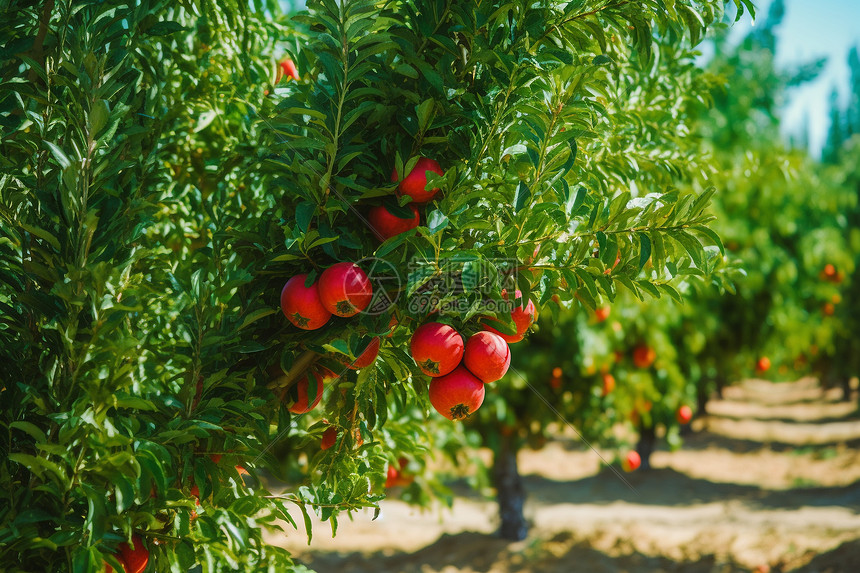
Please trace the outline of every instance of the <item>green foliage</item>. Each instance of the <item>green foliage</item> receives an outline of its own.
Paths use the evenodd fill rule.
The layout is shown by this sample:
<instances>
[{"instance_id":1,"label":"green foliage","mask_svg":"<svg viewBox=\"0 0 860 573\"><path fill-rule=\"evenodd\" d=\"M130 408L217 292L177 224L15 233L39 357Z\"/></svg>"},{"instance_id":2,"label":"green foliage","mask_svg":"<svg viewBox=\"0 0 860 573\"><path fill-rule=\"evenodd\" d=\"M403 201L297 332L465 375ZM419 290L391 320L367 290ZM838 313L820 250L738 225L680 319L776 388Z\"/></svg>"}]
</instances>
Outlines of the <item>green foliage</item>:
<instances>
[{"instance_id":1,"label":"green foliage","mask_svg":"<svg viewBox=\"0 0 860 573\"><path fill-rule=\"evenodd\" d=\"M466 336L480 328L476 317L488 301L502 302L501 288L518 289L554 314L575 292L586 307L616 296L620 284L638 296L679 298L683 278L711 274L721 250L706 210L713 191L696 192L675 182L702 168L686 121L706 97L708 82L692 64L690 48L720 14L720 1L457 4L443 1L384 3L316 1L294 20L286 20L275 3L47 3L40 8L7 5L3 17L0 177L0 395L9 406L0 413L0 561L16 570L101 571L104 559L135 532L144 537L154 570L292 570L288 553L264 544L261 526L276 529L316 512L336 530L338 513L376 505L382 494L386 467L405 455L410 471L420 474L434 449L454 453L468 438L430 416L424 379L405 349L415 328L435 309ZM312 333L291 327L277 309L280 290L288 277L370 257L403 281L387 293L396 305L349 319L335 318ZM367 208L383 202L399 210L390 174L408 172L420 155L437 159L446 173L429 181L443 190L440 198L425 207L420 228L382 242L365 223ZM298 380L319 364L337 371L318 413L294 415L287 411ZM342 359L359 355L370 336L386 336L376 364L356 372L342 368ZM403 494L420 504L447 492L437 480L421 476ZM275 85L275 57L287 50L302 78ZM317 440L329 423L340 430L335 446L320 453Z\"/></svg>"}]
</instances>

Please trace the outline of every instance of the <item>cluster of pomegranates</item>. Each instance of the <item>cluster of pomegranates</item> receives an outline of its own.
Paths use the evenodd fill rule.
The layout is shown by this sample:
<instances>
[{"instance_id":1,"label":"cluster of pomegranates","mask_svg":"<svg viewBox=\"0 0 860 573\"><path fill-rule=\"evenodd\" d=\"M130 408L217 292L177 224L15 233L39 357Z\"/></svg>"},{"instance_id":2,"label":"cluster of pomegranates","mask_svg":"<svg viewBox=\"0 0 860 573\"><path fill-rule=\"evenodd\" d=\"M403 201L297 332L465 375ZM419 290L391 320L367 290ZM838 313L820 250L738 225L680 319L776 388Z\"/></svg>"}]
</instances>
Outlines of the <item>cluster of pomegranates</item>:
<instances>
[{"instance_id":1,"label":"cluster of pomegranates","mask_svg":"<svg viewBox=\"0 0 860 573\"><path fill-rule=\"evenodd\" d=\"M449 325L437 322L429 322L419 327L413 334L410 345L411 355L422 372L433 378L429 388L429 399L434 408L445 417L452 420L463 420L477 410L483 402L485 394L485 385L501 379L510 367L511 355L508 344L522 340L524 334L534 321L536 308L531 300L525 308L517 307L511 313L512 319L517 328L516 335L505 334L488 325L497 319L485 319L484 329L471 336L465 343L459 332ZM519 298L523 295L518 290L515 297Z\"/></svg>"},{"instance_id":2,"label":"cluster of pomegranates","mask_svg":"<svg viewBox=\"0 0 860 573\"><path fill-rule=\"evenodd\" d=\"M405 206L413 213L411 218L402 218L392 213L383 205L372 207L368 213L368 221L373 231L383 240L393 237L417 227L420 222L420 215L417 206L430 202L441 189L435 187L429 191L425 190L427 183L427 170L442 176L444 172L438 162L432 159L421 157L408 175L400 181L397 189L398 195L411 197L412 201ZM395 167L391 175L391 181L396 182L400 179Z\"/></svg>"},{"instance_id":3,"label":"cluster of pomegranates","mask_svg":"<svg viewBox=\"0 0 860 573\"><path fill-rule=\"evenodd\" d=\"M341 262L329 267L322 272L317 280L308 285L308 274L299 274L289 279L282 290L280 301L282 312L293 325L304 330L315 330L324 326L333 315L346 318L354 316L365 309L370 304L373 294L372 285L366 273L352 262ZM297 400L288 408L291 412L300 414L312 410L322 398L325 381L338 378L335 373L323 366L315 366L311 372L315 379L316 391L312 397L308 394L310 382L306 376L297 382ZM346 363L349 368L358 369L368 366L375 360L381 343L378 337L374 337L355 361Z\"/></svg>"}]
</instances>

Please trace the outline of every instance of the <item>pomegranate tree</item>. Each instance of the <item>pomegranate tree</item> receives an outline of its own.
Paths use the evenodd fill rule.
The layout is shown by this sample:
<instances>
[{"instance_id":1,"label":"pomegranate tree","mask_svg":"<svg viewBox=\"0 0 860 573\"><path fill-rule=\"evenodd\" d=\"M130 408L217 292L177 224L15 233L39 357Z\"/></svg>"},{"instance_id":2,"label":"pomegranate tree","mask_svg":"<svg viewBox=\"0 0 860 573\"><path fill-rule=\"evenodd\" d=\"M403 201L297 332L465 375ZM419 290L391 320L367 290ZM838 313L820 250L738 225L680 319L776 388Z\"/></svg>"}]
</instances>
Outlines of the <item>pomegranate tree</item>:
<instances>
[{"instance_id":1,"label":"pomegranate tree","mask_svg":"<svg viewBox=\"0 0 860 573\"><path fill-rule=\"evenodd\" d=\"M317 515L334 527L341 513L379 506L388 467L407 456L410 477L396 493L426 504L441 487L422 478L428 451L445 450L438 440L466 441L463 433L502 411L515 415L521 395L535 393L507 371L498 339L481 335L466 358L464 341L491 328L507 342L531 338L580 305L592 311L625 289L637 296L673 296L682 277L708 271L717 243L707 209L713 192L689 173L705 173L696 138L676 137L695 117L704 88L690 47L723 10L719 0L692 3L614 2L592 7L579 2L523 4L512 21L494 2L435 11L427 2L378 4L346 0L338 3L311 1L295 19L275 3L208 2L205 19L193 10L101 3L9 12L0 67L5 70L0 235L0 390L4 439L0 441L0 561L13 573L35 568L59 573L139 566L120 547L138 536L149 553L146 568L158 571L296 569L289 552L267 544L264 532ZM514 491L516 431L497 448L497 490ZM273 49L295 63L280 70L296 80L270 85ZM557 392L576 382L566 375Z\"/></svg>"}]
</instances>

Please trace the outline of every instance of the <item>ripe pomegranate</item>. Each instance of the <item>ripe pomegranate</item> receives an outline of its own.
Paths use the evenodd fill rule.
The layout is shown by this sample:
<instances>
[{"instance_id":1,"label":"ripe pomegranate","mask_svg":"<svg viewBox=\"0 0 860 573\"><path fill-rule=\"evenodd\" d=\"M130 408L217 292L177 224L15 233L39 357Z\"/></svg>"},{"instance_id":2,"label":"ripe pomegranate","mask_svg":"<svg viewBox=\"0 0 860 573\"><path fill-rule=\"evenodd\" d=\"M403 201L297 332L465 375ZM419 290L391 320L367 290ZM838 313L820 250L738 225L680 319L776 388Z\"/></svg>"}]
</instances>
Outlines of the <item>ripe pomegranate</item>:
<instances>
[{"instance_id":1,"label":"ripe pomegranate","mask_svg":"<svg viewBox=\"0 0 860 573\"><path fill-rule=\"evenodd\" d=\"M324 432L321 439L320 448L323 450L327 450L335 444L338 434L338 430L336 426L329 426Z\"/></svg>"},{"instance_id":2,"label":"ripe pomegranate","mask_svg":"<svg viewBox=\"0 0 860 573\"><path fill-rule=\"evenodd\" d=\"M280 61L278 65L278 69L276 83L279 83L284 76L298 81L300 77L295 64L292 60L287 58Z\"/></svg>"},{"instance_id":3,"label":"ripe pomegranate","mask_svg":"<svg viewBox=\"0 0 860 573\"><path fill-rule=\"evenodd\" d=\"M691 421L692 417L692 411L689 405L681 405L676 413L676 417L679 423L683 425L687 424Z\"/></svg>"},{"instance_id":4,"label":"ripe pomegranate","mask_svg":"<svg viewBox=\"0 0 860 573\"><path fill-rule=\"evenodd\" d=\"M480 407L485 395L484 383L472 374L465 367L460 366L447 375L434 379L431 383L429 389L429 399L434 408L445 417L451 420L461 420L466 418Z\"/></svg>"},{"instance_id":5,"label":"ripe pomegranate","mask_svg":"<svg viewBox=\"0 0 860 573\"><path fill-rule=\"evenodd\" d=\"M218 464L222 458L222 454L210 454L210 459L211 459L213 463Z\"/></svg>"},{"instance_id":6,"label":"ripe pomegranate","mask_svg":"<svg viewBox=\"0 0 860 573\"><path fill-rule=\"evenodd\" d=\"M424 374L435 377L443 376L450 373L459 365L464 353L464 344L461 336L455 329L448 325L436 322L430 322L419 327L413 334L410 345L411 355Z\"/></svg>"},{"instance_id":7,"label":"ripe pomegranate","mask_svg":"<svg viewBox=\"0 0 860 573\"><path fill-rule=\"evenodd\" d=\"M499 335L508 343L515 343L522 340L524 334L535 320L536 309L533 301L529 300L524 308L517 305L511 313L511 317L517 329L517 335L506 334L497 330L487 323L500 322L496 319L492 318L485 319L484 327L489 331ZM521 298L522 294L520 290L515 290L515 299ZM501 294L504 299L508 301L507 290L502 290Z\"/></svg>"},{"instance_id":8,"label":"ripe pomegranate","mask_svg":"<svg viewBox=\"0 0 860 573\"><path fill-rule=\"evenodd\" d=\"M368 345L362 353L356 358L354 362L349 362L348 358L344 357L344 361L349 369L356 370L372 365L378 356L381 340L379 337L373 337Z\"/></svg>"},{"instance_id":9,"label":"ripe pomegranate","mask_svg":"<svg viewBox=\"0 0 860 573\"><path fill-rule=\"evenodd\" d=\"M830 279L834 278L837 274L834 264L829 263L825 265L823 272L824 276Z\"/></svg>"},{"instance_id":10,"label":"ripe pomegranate","mask_svg":"<svg viewBox=\"0 0 860 573\"><path fill-rule=\"evenodd\" d=\"M535 321L536 309L532 300L529 299L524 309L522 306L516 306L510 315L517 327L517 331L520 335L524 334ZM515 299L518 299L522 297L521 291L517 290L515 292ZM507 299L506 291L502 291L503 298Z\"/></svg>"},{"instance_id":11,"label":"ripe pomegranate","mask_svg":"<svg viewBox=\"0 0 860 573\"><path fill-rule=\"evenodd\" d=\"M609 317L610 313L610 309L609 305L604 307L598 308L595 312L595 316L598 323L602 323Z\"/></svg>"},{"instance_id":12,"label":"ripe pomegranate","mask_svg":"<svg viewBox=\"0 0 860 573\"><path fill-rule=\"evenodd\" d=\"M389 465L386 478L385 487L388 488L392 487L396 485L399 474L398 470L396 469L394 465Z\"/></svg>"},{"instance_id":13,"label":"ripe pomegranate","mask_svg":"<svg viewBox=\"0 0 860 573\"><path fill-rule=\"evenodd\" d=\"M830 302L826 302L823 306L822 310L823 314L827 316L831 316L834 314L835 310L834 304Z\"/></svg>"},{"instance_id":14,"label":"ripe pomegranate","mask_svg":"<svg viewBox=\"0 0 860 573\"><path fill-rule=\"evenodd\" d=\"M413 205L409 203L408 208L412 211L413 215L410 219L401 218L393 214L384 206L378 206L372 207L368 213L368 221L372 230L376 232L383 240L385 240L415 228L420 224L420 218L417 208Z\"/></svg>"},{"instance_id":15,"label":"ripe pomegranate","mask_svg":"<svg viewBox=\"0 0 860 573\"><path fill-rule=\"evenodd\" d=\"M398 189L401 195L405 195L412 198L413 203L426 203L433 199L438 192L440 188L435 188L429 191L424 191L427 184L427 177L426 172L431 171L441 176L445 174L438 163L434 160L422 157L418 161L413 169L399 184ZM391 181L395 182L399 180L398 174L395 168L391 175Z\"/></svg>"},{"instance_id":16,"label":"ripe pomegranate","mask_svg":"<svg viewBox=\"0 0 860 573\"><path fill-rule=\"evenodd\" d=\"M322 327L330 319L331 313L322 305L316 283L309 287L305 287L306 274L299 274L288 280L281 293L281 307L284 314L293 325L306 330L314 330Z\"/></svg>"},{"instance_id":17,"label":"ripe pomegranate","mask_svg":"<svg viewBox=\"0 0 860 573\"><path fill-rule=\"evenodd\" d=\"M413 483L415 476L407 471L408 459L404 457L400 457L398 460L398 474L394 484L395 486L406 487Z\"/></svg>"},{"instance_id":18,"label":"ripe pomegranate","mask_svg":"<svg viewBox=\"0 0 860 573\"><path fill-rule=\"evenodd\" d=\"M373 289L369 279L363 270L353 263L349 262L342 262L325 269L320 276L317 285L320 300L324 308L329 312L341 317L350 317L365 309L371 302Z\"/></svg>"},{"instance_id":19,"label":"ripe pomegranate","mask_svg":"<svg viewBox=\"0 0 860 573\"><path fill-rule=\"evenodd\" d=\"M656 353L654 349L646 345L642 344L636 347L633 352L633 362L636 367L644 369L650 367L656 359Z\"/></svg>"},{"instance_id":20,"label":"ripe pomegranate","mask_svg":"<svg viewBox=\"0 0 860 573\"><path fill-rule=\"evenodd\" d=\"M602 377L602 396L604 397L611 393L615 389L616 381L613 375L608 373L604 373Z\"/></svg>"},{"instance_id":21,"label":"ripe pomegranate","mask_svg":"<svg viewBox=\"0 0 860 573\"><path fill-rule=\"evenodd\" d=\"M635 470L640 467L641 463L641 459L639 454L635 451L629 451L625 457L622 461L622 468L627 472L631 472Z\"/></svg>"},{"instance_id":22,"label":"ripe pomegranate","mask_svg":"<svg viewBox=\"0 0 860 573\"><path fill-rule=\"evenodd\" d=\"M132 536L132 547L127 543L123 543L118 546L121 555L125 565L126 573L142 573L146 567L149 559L149 552L144 545L141 537L136 534Z\"/></svg>"},{"instance_id":23,"label":"ripe pomegranate","mask_svg":"<svg viewBox=\"0 0 860 573\"><path fill-rule=\"evenodd\" d=\"M765 356L759 358L756 364L756 371L762 373L767 372L771 366L771 362L769 358Z\"/></svg>"},{"instance_id":24,"label":"ripe pomegranate","mask_svg":"<svg viewBox=\"0 0 860 573\"><path fill-rule=\"evenodd\" d=\"M316 393L311 403L308 394L310 381L307 375L301 378L296 384L297 394L296 401L288 407L289 411L298 414L302 414L308 412L318 405L322 397L324 388L324 380L337 378L336 374L330 370L324 367L320 367L312 373L316 383Z\"/></svg>"},{"instance_id":25,"label":"ripe pomegranate","mask_svg":"<svg viewBox=\"0 0 860 573\"><path fill-rule=\"evenodd\" d=\"M463 363L469 371L485 383L490 383L498 380L504 376L510 366L511 358L511 353L508 345L502 337L497 334L487 331L480 331L469 338L465 346L463 358Z\"/></svg>"}]
</instances>

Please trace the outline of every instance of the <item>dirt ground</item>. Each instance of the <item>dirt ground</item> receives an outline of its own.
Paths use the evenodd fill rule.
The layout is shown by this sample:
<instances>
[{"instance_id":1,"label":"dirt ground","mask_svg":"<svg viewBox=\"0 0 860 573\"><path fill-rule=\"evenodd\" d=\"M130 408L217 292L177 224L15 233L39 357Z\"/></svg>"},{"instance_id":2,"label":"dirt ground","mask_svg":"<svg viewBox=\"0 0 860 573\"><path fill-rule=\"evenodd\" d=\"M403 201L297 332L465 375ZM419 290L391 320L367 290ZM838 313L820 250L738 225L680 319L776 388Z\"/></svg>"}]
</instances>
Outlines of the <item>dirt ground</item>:
<instances>
[{"instance_id":1,"label":"dirt ground","mask_svg":"<svg viewBox=\"0 0 860 573\"><path fill-rule=\"evenodd\" d=\"M599 457L569 439L558 440L541 451L522 451L519 460L528 493L527 515L534 525L527 540L513 544L492 536L497 526L494 503L472 495L457 499L452 510L420 511L396 500L386 500L376 522L368 512L341 521L337 539L330 539L328 524L315 523L313 543L309 548L302 531L269 541L289 548L300 561L319 573L538 573L603 572L640 573L659 571L701 573L759 572L860 573L860 420L854 403L840 402L841 390L823 392L814 380L775 384L754 380L726 390L724 400L711 402L709 417L694 421L692 435L686 437L682 451L657 451L652 458L653 471L625 474L626 484L608 469L601 470Z\"/></svg>"}]
</instances>

